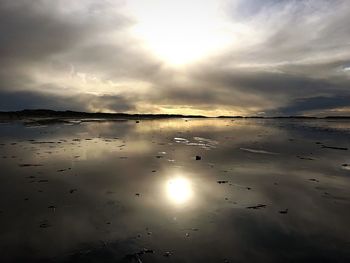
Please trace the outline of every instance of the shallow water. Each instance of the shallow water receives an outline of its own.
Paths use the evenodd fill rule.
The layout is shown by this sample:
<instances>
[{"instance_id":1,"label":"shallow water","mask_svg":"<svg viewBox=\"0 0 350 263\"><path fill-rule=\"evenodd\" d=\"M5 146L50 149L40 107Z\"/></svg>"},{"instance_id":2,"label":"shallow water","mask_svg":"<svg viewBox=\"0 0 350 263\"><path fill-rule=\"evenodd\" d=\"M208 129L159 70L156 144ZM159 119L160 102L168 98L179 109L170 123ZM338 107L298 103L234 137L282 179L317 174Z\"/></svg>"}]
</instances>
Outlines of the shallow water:
<instances>
[{"instance_id":1,"label":"shallow water","mask_svg":"<svg viewBox=\"0 0 350 263\"><path fill-rule=\"evenodd\" d=\"M173 119L114 122L75 122L70 125L27 126L22 123L0 123L0 163L1 167L0 186L0 262L239 262L350 262L350 151L325 147L350 148L350 121L302 120L287 120Z\"/></svg>"}]
</instances>

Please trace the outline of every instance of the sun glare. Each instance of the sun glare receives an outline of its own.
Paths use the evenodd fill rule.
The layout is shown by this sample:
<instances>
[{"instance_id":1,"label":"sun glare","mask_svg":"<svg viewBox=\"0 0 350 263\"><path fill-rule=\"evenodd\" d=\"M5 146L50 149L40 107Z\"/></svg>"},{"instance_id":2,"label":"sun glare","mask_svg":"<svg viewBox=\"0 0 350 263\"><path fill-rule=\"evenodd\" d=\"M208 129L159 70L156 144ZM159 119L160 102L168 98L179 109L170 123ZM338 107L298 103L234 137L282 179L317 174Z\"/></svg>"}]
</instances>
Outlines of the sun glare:
<instances>
[{"instance_id":1,"label":"sun glare","mask_svg":"<svg viewBox=\"0 0 350 263\"><path fill-rule=\"evenodd\" d=\"M192 188L190 183L187 179L179 177L169 180L167 183L167 194L170 200L176 204L182 204L188 201L192 196L193 192L192 193Z\"/></svg>"},{"instance_id":2,"label":"sun glare","mask_svg":"<svg viewBox=\"0 0 350 263\"><path fill-rule=\"evenodd\" d=\"M179 0L177 1L152 0L147 0L143 1L129 1L129 8L137 23L133 29L133 33L144 41L145 45L153 53L165 62L174 65L182 65L196 61L218 51L226 45L231 42L232 38L228 23L224 21L223 16L220 12L220 7L217 1L210 0L205 2L196 0L192 1Z\"/></svg>"}]
</instances>

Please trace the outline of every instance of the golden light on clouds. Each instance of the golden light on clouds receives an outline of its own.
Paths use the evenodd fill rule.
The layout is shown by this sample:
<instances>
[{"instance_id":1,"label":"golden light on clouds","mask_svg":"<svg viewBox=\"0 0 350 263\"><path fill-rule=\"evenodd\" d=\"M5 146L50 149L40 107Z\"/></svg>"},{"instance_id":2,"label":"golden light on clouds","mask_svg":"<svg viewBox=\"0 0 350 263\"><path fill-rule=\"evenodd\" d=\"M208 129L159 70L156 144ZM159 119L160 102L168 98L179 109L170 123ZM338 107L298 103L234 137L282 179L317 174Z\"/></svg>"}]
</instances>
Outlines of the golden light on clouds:
<instances>
[{"instance_id":1,"label":"golden light on clouds","mask_svg":"<svg viewBox=\"0 0 350 263\"><path fill-rule=\"evenodd\" d=\"M234 40L232 25L226 21L220 5L221 1L214 1L210 0L205 2L196 0L192 1L178 0L180 1L166 1L158 0L138 1L137 0L129 2L129 8L132 15L134 15L137 22L133 29L133 33L144 41L147 48L166 63L178 66L197 61L224 48Z\"/></svg>"}]
</instances>

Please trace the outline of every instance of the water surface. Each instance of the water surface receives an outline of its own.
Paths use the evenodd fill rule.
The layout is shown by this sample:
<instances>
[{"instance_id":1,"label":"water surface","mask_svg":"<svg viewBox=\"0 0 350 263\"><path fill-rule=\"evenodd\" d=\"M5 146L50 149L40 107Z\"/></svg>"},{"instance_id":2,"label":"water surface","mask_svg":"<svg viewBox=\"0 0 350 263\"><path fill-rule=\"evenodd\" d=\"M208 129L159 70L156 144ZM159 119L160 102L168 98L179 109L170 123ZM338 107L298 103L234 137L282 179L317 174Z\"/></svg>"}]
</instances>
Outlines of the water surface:
<instances>
[{"instance_id":1,"label":"water surface","mask_svg":"<svg viewBox=\"0 0 350 263\"><path fill-rule=\"evenodd\" d=\"M350 122L345 120L289 120L171 119L163 120L77 122L69 124L32 125L16 122L0 124L0 163L1 167L0 186L0 262L234 262L350 262L350 150Z\"/></svg>"}]
</instances>

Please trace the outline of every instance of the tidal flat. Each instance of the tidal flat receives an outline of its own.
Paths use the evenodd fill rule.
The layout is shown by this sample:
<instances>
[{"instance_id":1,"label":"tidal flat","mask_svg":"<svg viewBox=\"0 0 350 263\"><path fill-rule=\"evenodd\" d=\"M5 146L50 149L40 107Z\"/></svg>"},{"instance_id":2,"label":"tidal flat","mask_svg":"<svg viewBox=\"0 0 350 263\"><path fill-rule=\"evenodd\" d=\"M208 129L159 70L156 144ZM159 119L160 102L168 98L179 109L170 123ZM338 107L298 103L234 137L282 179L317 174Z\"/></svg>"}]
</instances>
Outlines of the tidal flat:
<instances>
[{"instance_id":1,"label":"tidal flat","mask_svg":"<svg viewBox=\"0 0 350 263\"><path fill-rule=\"evenodd\" d=\"M37 122L13 121L0 123L0 262L174 262L178 263L207 262L350 262L350 120L239 119L193 119L180 118L176 119L109 121L105 120L50 122Z\"/></svg>"}]
</instances>

